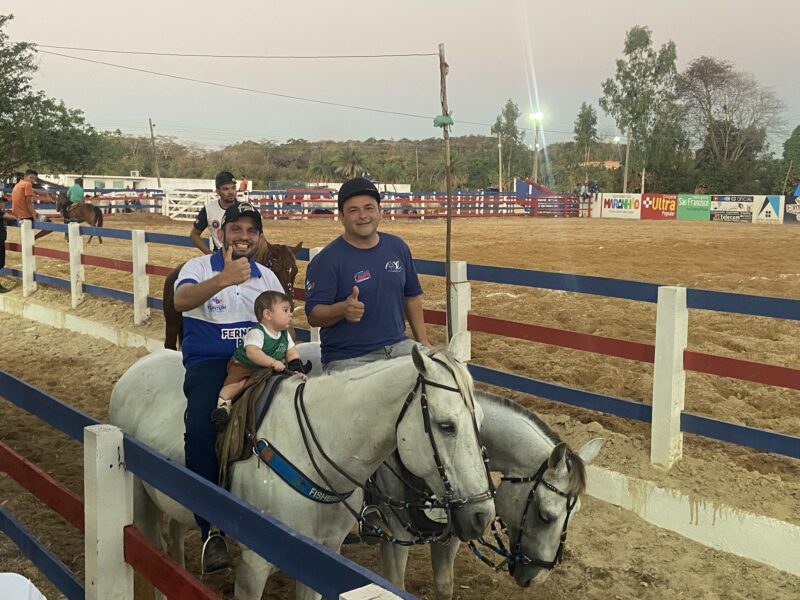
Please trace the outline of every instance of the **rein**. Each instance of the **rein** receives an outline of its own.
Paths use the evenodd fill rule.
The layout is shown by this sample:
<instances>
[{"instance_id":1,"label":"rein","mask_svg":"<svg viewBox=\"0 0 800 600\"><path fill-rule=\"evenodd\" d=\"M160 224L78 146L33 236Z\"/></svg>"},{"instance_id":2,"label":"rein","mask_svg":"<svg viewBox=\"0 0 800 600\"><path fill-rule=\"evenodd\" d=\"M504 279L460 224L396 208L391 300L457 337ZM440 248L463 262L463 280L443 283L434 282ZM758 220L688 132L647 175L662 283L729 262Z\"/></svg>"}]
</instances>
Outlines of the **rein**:
<instances>
[{"instance_id":1,"label":"rein","mask_svg":"<svg viewBox=\"0 0 800 600\"><path fill-rule=\"evenodd\" d=\"M577 496L571 496L543 479L549 463L546 458L537 471L533 476L521 477L502 477L501 481L515 484L534 483L528 495L523 511L519 526L515 528L518 532L515 540L509 539L510 551L503 542L501 534L507 534L508 529L504 522L498 518L492 526L492 534L497 544L488 543L484 538L479 538L478 542L483 546L502 556L503 560L495 564L482 553L471 540L468 545L476 557L496 571L508 565L510 572L516 564L539 566L549 570L554 569L562 560L567 537L567 529L571 513L577 502ZM559 545L553 560L549 561L527 556L521 552L521 541L527 520L527 516L534 500L536 489L540 484L560 496L566 499L567 512L560 536Z\"/></svg>"},{"instance_id":2,"label":"rein","mask_svg":"<svg viewBox=\"0 0 800 600\"><path fill-rule=\"evenodd\" d=\"M432 499L428 494L422 503L412 503L400 501L379 492L375 494L379 500L393 508L404 509L418 508L423 509L443 508L448 512L448 526L444 534L418 536L412 541L399 540L389 532L373 525L344 501L359 487L367 492L367 487L359 482L340 467L323 449L310 421L304 402L304 393L305 383L301 383L296 389L294 401L295 412L306 452L317 474L327 487L325 503L342 502L345 507L361 525L372 531L375 536L395 544L404 545L414 545L434 541L450 534L451 511L467 504L492 499L495 494L495 488L490 475L485 448L480 442L478 426L475 417L475 404L471 394L466 396L460 387L453 387L428 380L419 372L414 388L407 396L398 416L395 426L396 431L418 392L420 399L424 427L431 445L438 474L445 489L444 499ZM457 498L448 477L436 444L431 425L427 393L427 386L458 393L470 412L474 433L481 449L487 482L487 491L464 498ZM337 492L329 479L322 471L312 451L312 443L324 460L349 482L353 484L354 489L344 493ZM448 369L458 386L458 376L448 364L434 356L429 358ZM314 501L315 498L296 488ZM267 446L266 440L260 440ZM321 491L321 486L314 486Z\"/></svg>"}]
</instances>

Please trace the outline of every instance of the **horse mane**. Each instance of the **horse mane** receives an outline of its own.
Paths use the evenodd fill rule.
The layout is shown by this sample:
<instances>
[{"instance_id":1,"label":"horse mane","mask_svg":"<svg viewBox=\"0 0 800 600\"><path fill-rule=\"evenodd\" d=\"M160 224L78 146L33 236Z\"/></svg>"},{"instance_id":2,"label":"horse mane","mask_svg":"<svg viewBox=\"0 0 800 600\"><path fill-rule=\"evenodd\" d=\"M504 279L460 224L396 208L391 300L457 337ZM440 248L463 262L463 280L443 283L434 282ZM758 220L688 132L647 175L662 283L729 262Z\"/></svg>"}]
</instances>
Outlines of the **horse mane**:
<instances>
[{"instance_id":1,"label":"horse mane","mask_svg":"<svg viewBox=\"0 0 800 600\"><path fill-rule=\"evenodd\" d=\"M545 435L555 446L563 442L560 436L554 431L537 415L533 411L510 399L503 396L481 390L481 399L508 409L526 420ZM580 496L585 492L587 481L585 465L580 456L567 447L565 456L569 477L566 493L572 496Z\"/></svg>"}]
</instances>

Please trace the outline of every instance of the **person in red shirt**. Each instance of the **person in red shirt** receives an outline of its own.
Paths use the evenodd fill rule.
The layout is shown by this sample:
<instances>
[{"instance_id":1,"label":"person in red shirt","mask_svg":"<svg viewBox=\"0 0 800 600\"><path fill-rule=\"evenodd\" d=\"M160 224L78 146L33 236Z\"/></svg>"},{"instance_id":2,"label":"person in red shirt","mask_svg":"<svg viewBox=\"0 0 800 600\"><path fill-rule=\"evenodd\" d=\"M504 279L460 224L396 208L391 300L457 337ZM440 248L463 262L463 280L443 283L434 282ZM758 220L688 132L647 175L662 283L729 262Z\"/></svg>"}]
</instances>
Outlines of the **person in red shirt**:
<instances>
[{"instance_id":1,"label":"person in red shirt","mask_svg":"<svg viewBox=\"0 0 800 600\"><path fill-rule=\"evenodd\" d=\"M33 200L34 196L33 185L38 178L38 174L35 170L29 169L23 175L23 176L14 187L11 194L12 206L12 215L21 221L26 220L34 221L39 220L47 220L44 216L40 216L33 205ZM48 235L50 231L42 230L35 235L35 239Z\"/></svg>"},{"instance_id":2,"label":"person in red shirt","mask_svg":"<svg viewBox=\"0 0 800 600\"><path fill-rule=\"evenodd\" d=\"M238 192L240 193L247 194L248 190L248 180L246 176L242 174L242 176L239 183Z\"/></svg>"}]
</instances>

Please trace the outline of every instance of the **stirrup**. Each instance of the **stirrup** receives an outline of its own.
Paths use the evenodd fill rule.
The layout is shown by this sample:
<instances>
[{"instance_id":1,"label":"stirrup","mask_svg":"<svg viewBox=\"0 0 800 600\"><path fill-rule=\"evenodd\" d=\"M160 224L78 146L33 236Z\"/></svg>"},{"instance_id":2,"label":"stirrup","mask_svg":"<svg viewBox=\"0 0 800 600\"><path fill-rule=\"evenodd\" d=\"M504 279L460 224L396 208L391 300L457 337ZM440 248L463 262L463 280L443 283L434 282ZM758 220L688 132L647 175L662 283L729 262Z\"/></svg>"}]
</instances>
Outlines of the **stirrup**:
<instances>
[{"instance_id":1,"label":"stirrup","mask_svg":"<svg viewBox=\"0 0 800 600\"><path fill-rule=\"evenodd\" d=\"M359 515L358 526L358 535L364 542L371 545L376 544L380 541L380 537L373 529L366 526L366 524L379 528L383 531L386 524L386 519L379 507L373 504L364 504Z\"/></svg>"},{"instance_id":2,"label":"stirrup","mask_svg":"<svg viewBox=\"0 0 800 600\"><path fill-rule=\"evenodd\" d=\"M214 533L209 535L203 544L201 551L201 575L203 576L219 572L228 569L231 564L231 559L226 540L220 533ZM214 562L206 565L206 550L210 542L217 539L221 540L224 550L224 556Z\"/></svg>"}]
</instances>

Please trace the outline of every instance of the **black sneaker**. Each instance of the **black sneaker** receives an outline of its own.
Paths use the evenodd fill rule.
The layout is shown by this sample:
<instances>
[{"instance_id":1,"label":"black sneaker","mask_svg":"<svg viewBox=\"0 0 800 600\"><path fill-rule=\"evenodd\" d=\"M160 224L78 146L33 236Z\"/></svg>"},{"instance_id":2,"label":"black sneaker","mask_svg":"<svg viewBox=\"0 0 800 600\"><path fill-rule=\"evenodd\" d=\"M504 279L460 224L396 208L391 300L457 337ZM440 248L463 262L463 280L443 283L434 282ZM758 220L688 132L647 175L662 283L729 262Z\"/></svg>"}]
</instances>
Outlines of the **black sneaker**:
<instances>
[{"instance_id":1,"label":"black sneaker","mask_svg":"<svg viewBox=\"0 0 800 600\"><path fill-rule=\"evenodd\" d=\"M201 571L202 575L206 575L224 570L230 567L231 563L231 557L225 539L222 535L216 533L210 535L203 545L201 561Z\"/></svg>"}]
</instances>

